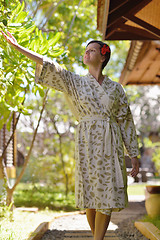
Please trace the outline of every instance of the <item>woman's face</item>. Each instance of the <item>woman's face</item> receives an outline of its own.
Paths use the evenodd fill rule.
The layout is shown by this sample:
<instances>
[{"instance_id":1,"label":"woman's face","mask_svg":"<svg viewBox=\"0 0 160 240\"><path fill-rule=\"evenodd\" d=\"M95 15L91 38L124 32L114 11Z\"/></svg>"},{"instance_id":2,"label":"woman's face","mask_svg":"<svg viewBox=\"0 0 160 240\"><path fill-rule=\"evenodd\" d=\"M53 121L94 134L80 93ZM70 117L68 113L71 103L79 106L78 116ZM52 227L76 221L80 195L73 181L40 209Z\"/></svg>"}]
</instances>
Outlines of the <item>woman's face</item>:
<instances>
[{"instance_id":1,"label":"woman's face","mask_svg":"<svg viewBox=\"0 0 160 240\"><path fill-rule=\"evenodd\" d=\"M97 43L93 43L89 44L86 48L85 53L83 59L83 63L86 65L91 66L89 65L97 66L98 63L98 65L101 64L104 60L104 55L103 57L100 53L100 45Z\"/></svg>"}]
</instances>

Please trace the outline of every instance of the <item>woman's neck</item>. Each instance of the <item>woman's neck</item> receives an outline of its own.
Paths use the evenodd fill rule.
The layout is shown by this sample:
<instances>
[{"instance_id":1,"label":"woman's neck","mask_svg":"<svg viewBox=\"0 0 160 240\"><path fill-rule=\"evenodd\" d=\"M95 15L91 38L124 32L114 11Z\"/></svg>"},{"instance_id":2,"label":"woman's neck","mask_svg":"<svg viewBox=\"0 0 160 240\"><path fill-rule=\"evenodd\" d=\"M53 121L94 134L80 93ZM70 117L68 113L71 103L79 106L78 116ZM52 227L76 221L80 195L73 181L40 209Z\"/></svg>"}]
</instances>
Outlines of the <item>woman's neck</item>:
<instances>
[{"instance_id":1,"label":"woman's neck","mask_svg":"<svg viewBox=\"0 0 160 240\"><path fill-rule=\"evenodd\" d=\"M104 76L103 76L101 67L99 68L94 68L96 67L92 68L90 66L89 71L89 72L97 81L98 82L101 84L104 78Z\"/></svg>"}]
</instances>

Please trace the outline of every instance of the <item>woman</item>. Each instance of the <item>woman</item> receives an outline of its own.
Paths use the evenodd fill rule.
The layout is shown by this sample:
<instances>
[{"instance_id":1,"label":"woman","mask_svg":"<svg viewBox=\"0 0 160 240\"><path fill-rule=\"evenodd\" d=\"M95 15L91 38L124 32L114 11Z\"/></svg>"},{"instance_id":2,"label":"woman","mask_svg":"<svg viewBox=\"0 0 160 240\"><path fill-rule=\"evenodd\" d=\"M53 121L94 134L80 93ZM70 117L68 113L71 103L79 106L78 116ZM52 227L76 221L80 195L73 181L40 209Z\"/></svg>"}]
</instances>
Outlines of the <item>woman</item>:
<instances>
[{"instance_id":1,"label":"woman","mask_svg":"<svg viewBox=\"0 0 160 240\"><path fill-rule=\"evenodd\" d=\"M127 205L127 195L126 191L127 187L123 142L131 158L133 168L131 174L134 178L139 170L138 158L137 157L139 153L136 133L132 117L124 91L119 83L114 82L102 74L103 69L109 60L110 56L110 49L108 45L99 41L92 41L87 45L83 60L89 69L89 73L85 76L81 77L62 68L56 63L54 63L50 60L19 45L14 37L8 32L8 36L2 32L6 40L17 50L37 63L36 72L36 78L38 83L54 88L65 93L69 101L70 107L79 122L77 127L76 142L76 163L75 186L76 206L80 208L85 208L89 224L95 240L103 240L109 223L112 211L119 211Z\"/></svg>"}]
</instances>

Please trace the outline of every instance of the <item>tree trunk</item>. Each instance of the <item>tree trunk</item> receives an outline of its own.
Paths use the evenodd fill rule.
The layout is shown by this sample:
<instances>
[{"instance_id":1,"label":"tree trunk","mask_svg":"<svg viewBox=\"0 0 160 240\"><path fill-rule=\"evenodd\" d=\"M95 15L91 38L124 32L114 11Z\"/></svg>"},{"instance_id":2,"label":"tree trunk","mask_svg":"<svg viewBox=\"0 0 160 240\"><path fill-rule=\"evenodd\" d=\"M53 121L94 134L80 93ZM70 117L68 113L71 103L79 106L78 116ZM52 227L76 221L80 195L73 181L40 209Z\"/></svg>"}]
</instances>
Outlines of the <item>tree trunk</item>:
<instances>
[{"instance_id":1,"label":"tree trunk","mask_svg":"<svg viewBox=\"0 0 160 240\"><path fill-rule=\"evenodd\" d=\"M68 174L66 173L65 164L64 160L63 159L62 144L62 139L60 138L62 138L60 134L59 135L59 139L60 153L60 158L63 168L65 179L65 194L67 198L68 194Z\"/></svg>"},{"instance_id":2,"label":"tree trunk","mask_svg":"<svg viewBox=\"0 0 160 240\"><path fill-rule=\"evenodd\" d=\"M46 101L49 89L47 89L45 95L43 99L43 103L42 107L38 121L36 128L34 132L32 141L30 147L30 148L26 157L25 160L23 167L18 177L17 178L15 183L13 187L12 186L12 191L14 191L16 187L19 183L21 179L22 178L28 164L29 160L34 144L38 130L40 123L42 118L43 112L45 108Z\"/></svg>"},{"instance_id":3,"label":"tree trunk","mask_svg":"<svg viewBox=\"0 0 160 240\"><path fill-rule=\"evenodd\" d=\"M6 189L7 193L7 198L6 200L7 206L10 206L11 203L13 203L13 193L16 187L19 183L24 173L28 163L31 153L32 150L34 145L35 140L39 126L42 116L44 110L47 97L49 89L48 88L43 99L43 104L40 114L39 118L35 131L33 135L33 137L30 147L28 154L26 157L24 165L20 174L16 180L16 181L13 187L11 189L8 184L6 185L8 185ZM12 210L13 206L13 204L11 208ZM3 168L2 168L3 170L5 169Z\"/></svg>"},{"instance_id":4,"label":"tree trunk","mask_svg":"<svg viewBox=\"0 0 160 240\"><path fill-rule=\"evenodd\" d=\"M60 155L59 153L60 157L60 160L62 164L64 174L65 180L65 194L67 198L68 195L68 174L66 173L65 164L63 157L62 144L62 135L60 134L56 125L55 118L54 120L55 116L54 114L53 117L50 118L53 124L55 130L59 138L59 147Z\"/></svg>"},{"instance_id":5,"label":"tree trunk","mask_svg":"<svg viewBox=\"0 0 160 240\"><path fill-rule=\"evenodd\" d=\"M11 209L9 210L13 210L13 190L9 188L7 188L7 194L6 203L8 207L11 206ZM11 205L12 203L12 207Z\"/></svg>"}]
</instances>

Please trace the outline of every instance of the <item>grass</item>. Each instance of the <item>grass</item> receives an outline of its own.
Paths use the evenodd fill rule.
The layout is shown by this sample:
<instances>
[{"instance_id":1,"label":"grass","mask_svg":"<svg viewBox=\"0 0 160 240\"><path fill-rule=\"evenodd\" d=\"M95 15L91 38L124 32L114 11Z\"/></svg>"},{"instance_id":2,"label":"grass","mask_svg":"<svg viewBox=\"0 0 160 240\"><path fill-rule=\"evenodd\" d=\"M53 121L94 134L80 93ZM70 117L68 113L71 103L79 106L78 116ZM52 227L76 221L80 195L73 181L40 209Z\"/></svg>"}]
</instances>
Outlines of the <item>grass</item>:
<instances>
[{"instance_id":1,"label":"grass","mask_svg":"<svg viewBox=\"0 0 160 240\"><path fill-rule=\"evenodd\" d=\"M146 183L136 183L129 185L127 191L128 191L128 195L144 195L145 193L145 186L148 184Z\"/></svg>"},{"instance_id":2,"label":"grass","mask_svg":"<svg viewBox=\"0 0 160 240\"><path fill-rule=\"evenodd\" d=\"M16 208L13 212L12 221L10 221L10 217L0 217L0 240L26 240L31 233L36 229L39 224L43 222L50 221L56 216L64 212L73 211L77 210L75 207L75 200L74 193L69 193L67 199L64 192L65 191L58 189L54 189L50 188L42 187L38 185L26 184L20 183L17 187L14 196L14 204ZM40 210L37 213L22 211L17 208L19 207L36 207Z\"/></svg>"},{"instance_id":3,"label":"grass","mask_svg":"<svg viewBox=\"0 0 160 240\"><path fill-rule=\"evenodd\" d=\"M147 215L145 215L143 219L139 220L145 222L149 222L153 224L160 230L160 216L155 218L152 218Z\"/></svg>"},{"instance_id":4,"label":"grass","mask_svg":"<svg viewBox=\"0 0 160 240\"><path fill-rule=\"evenodd\" d=\"M1 220L0 223L0 240L26 240L31 233L35 230L40 223L45 222L51 221L54 217L58 215L58 213L53 211L49 210L38 211L38 213L34 213L24 212L16 209L13 214L12 221L11 221L7 218Z\"/></svg>"},{"instance_id":5,"label":"grass","mask_svg":"<svg viewBox=\"0 0 160 240\"><path fill-rule=\"evenodd\" d=\"M77 210L75 207L75 200L74 193L69 193L67 197L67 199L63 190L49 188L47 187L42 187L38 185L34 186L30 184L19 184L14 194L14 205L17 207L23 207L21 206L30 207L37 207L42 210L47 208L51 210L58 211L73 211Z\"/></svg>"}]
</instances>

